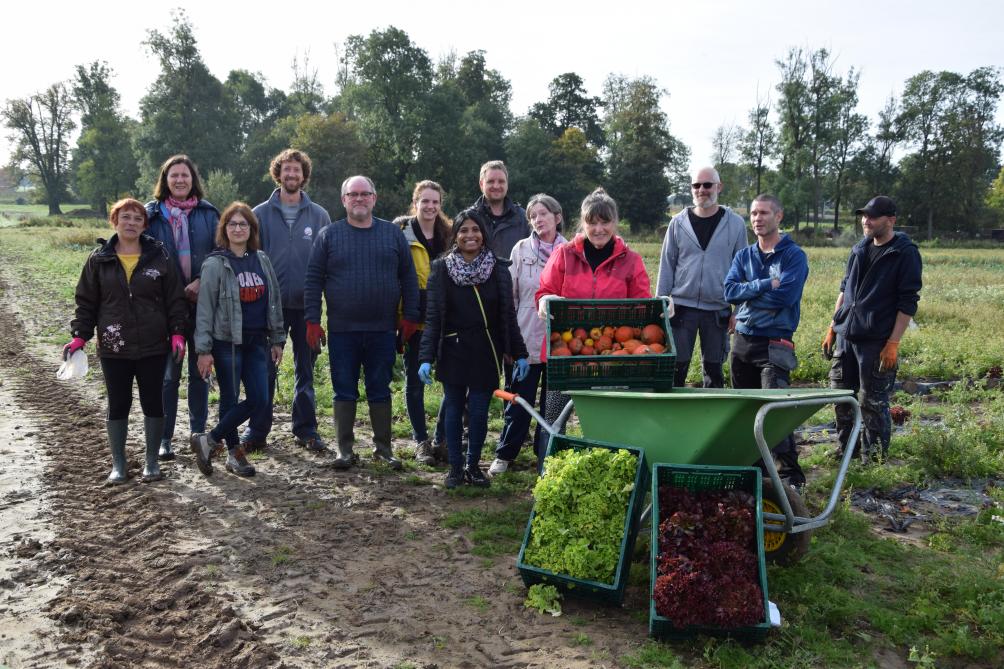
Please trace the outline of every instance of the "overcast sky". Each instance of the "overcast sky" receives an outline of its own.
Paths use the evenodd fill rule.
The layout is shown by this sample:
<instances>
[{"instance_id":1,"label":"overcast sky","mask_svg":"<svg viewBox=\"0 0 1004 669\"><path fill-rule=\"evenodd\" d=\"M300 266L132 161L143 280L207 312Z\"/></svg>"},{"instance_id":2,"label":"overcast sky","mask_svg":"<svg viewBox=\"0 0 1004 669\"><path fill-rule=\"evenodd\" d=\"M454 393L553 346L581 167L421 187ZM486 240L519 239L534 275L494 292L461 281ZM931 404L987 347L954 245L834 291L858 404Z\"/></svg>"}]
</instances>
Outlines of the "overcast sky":
<instances>
[{"instance_id":1,"label":"overcast sky","mask_svg":"<svg viewBox=\"0 0 1004 669\"><path fill-rule=\"evenodd\" d=\"M989 0L930 1L854 0L800 2L721 0L717 2L602 2L492 1L404 2L397 0L371 0L359 3L267 2L249 0L239 3L155 3L139 0L86 3L57 0L37 4L19 1L5 8L3 37L0 41L0 100L25 96L72 76L74 65L102 59L110 64L126 112L137 117L139 100L158 73L158 65L141 44L150 29L168 32L172 7L184 6L193 24L201 53L210 70L222 81L233 68L261 72L272 86L287 89L292 79L292 61L307 54L329 96L334 92L336 45L352 34L363 34L392 25L402 29L435 60L450 51L485 50L487 63L512 82L514 114L523 115L534 102L546 99L549 80L571 70L582 76L590 94L599 96L608 73L653 77L668 92L662 103L673 133L691 148L693 167L710 161L710 136L721 123L743 124L758 94L776 97L778 70L775 63L792 46L829 49L836 59L836 72L843 74L852 66L860 71L859 110L873 120L890 94L900 95L905 79L925 69L965 73L984 65L1004 66L1004 2ZM0 160L5 165L11 148L1 127Z\"/></svg>"}]
</instances>

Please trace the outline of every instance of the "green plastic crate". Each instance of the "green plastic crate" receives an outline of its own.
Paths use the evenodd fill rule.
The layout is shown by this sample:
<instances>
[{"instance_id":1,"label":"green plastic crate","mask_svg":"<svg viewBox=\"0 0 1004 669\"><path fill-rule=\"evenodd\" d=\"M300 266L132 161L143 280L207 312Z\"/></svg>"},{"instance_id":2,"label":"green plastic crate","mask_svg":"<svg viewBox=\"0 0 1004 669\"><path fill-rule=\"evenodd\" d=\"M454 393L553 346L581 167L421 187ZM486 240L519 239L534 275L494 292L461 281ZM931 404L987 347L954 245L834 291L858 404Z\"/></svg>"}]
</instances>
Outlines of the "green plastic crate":
<instances>
[{"instance_id":1,"label":"green plastic crate","mask_svg":"<svg viewBox=\"0 0 1004 669\"><path fill-rule=\"evenodd\" d=\"M762 640L770 630L767 580L764 555L762 506L761 473L756 467L727 467L657 463L652 466L652 513L651 534L649 635L659 639L685 639L699 634L730 637L742 640ZM661 521L659 513L659 488L663 484L695 491L739 489L755 496L754 514L756 525L755 540L757 548L758 574L763 596L763 621L755 625L733 628L693 625L682 628L675 626L671 620L657 614L655 605L654 592L657 575L657 560L659 553L659 528Z\"/></svg>"},{"instance_id":2,"label":"green plastic crate","mask_svg":"<svg viewBox=\"0 0 1004 669\"><path fill-rule=\"evenodd\" d=\"M601 325L641 327L651 324L658 325L664 329L666 352L661 354L621 356L604 355L557 357L547 356L547 382L549 390L639 390L646 389L664 393L672 389L675 370L676 352L669 319L665 313L665 303L660 299L582 300L572 299L550 300L547 305L551 317L547 322L546 342L549 348L551 333L582 327L589 329Z\"/></svg>"},{"instance_id":3,"label":"green plastic crate","mask_svg":"<svg viewBox=\"0 0 1004 669\"><path fill-rule=\"evenodd\" d=\"M627 450L638 458L633 491L629 498L618 562L612 584L573 578L531 565L524 562L524 554L530 539L532 524L536 511L535 505L531 510L516 565L526 587L540 583L551 584L564 593L607 604L620 605L623 601L624 593L627 583L631 557L639 529L644 500L647 493L649 472L642 449L558 435L551 435L546 455L571 448L577 451L586 448L603 448L611 450Z\"/></svg>"}]
</instances>

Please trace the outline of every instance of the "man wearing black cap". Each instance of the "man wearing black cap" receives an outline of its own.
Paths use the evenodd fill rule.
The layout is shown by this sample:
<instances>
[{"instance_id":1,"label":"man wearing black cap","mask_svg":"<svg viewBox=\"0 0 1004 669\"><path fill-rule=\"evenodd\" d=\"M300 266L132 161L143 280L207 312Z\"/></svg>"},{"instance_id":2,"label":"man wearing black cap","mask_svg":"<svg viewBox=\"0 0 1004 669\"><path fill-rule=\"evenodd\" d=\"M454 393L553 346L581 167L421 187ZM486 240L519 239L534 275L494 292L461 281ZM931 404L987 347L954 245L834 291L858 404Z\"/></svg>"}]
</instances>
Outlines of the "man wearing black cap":
<instances>
[{"instance_id":1,"label":"man wearing black cap","mask_svg":"<svg viewBox=\"0 0 1004 669\"><path fill-rule=\"evenodd\" d=\"M866 455L877 458L876 444L880 447L883 459L887 454L891 432L889 397L896 378L899 341L917 310L922 272L921 258L917 247L905 233L893 231L896 218L896 205L890 197L876 196L854 214L860 215L865 238L852 248L836 302L834 315L822 344L824 355L833 359L830 374L831 388L859 390L864 428L862 441ZM838 434L842 448L846 448L852 422L852 411L843 404L836 408Z\"/></svg>"}]
</instances>

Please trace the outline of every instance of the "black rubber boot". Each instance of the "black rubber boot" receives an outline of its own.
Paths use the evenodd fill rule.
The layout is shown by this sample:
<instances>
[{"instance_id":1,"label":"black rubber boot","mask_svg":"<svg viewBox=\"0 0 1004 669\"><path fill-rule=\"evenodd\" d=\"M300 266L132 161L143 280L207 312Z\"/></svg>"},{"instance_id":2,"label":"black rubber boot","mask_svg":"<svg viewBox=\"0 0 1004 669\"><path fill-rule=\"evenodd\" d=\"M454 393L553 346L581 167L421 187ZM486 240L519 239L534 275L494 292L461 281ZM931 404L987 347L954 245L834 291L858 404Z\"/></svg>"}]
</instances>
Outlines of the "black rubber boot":
<instances>
[{"instance_id":1,"label":"black rubber boot","mask_svg":"<svg viewBox=\"0 0 1004 669\"><path fill-rule=\"evenodd\" d=\"M164 477L160 470L158 461L161 437L163 432L164 416L156 417L144 416L145 444L145 466L142 473L142 482L150 482L160 480Z\"/></svg>"},{"instance_id":2,"label":"black rubber boot","mask_svg":"<svg viewBox=\"0 0 1004 669\"><path fill-rule=\"evenodd\" d=\"M106 485L117 485L125 483L128 479L125 449L128 430L128 419L106 420L107 437L111 452L113 465L111 472L106 480Z\"/></svg>"},{"instance_id":3,"label":"black rubber boot","mask_svg":"<svg viewBox=\"0 0 1004 669\"><path fill-rule=\"evenodd\" d=\"M357 403L353 401L334 401L334 417L336 429L337 441L336 451L338 456L331 462L331 466L336 469L343 470L348 469L356 463L356 457L353 451L354 443L354 425Z\"/></svg>"},{"instance_id":4,"label":"black rubber boot","mask_svg":"<svg viewBox=\"0 0 1004 669\"><path fill-rule=\"evenodd\" d=\"M374 452L373 456L375 460L384 462L394 470L401 470L403 466L402 462L394 456L392 446L392 406L389 401L381 403L369 403L369 412L373 434Z\"/></svg>"},{"instance_id":5,"label":"black rubber boot","mask_svg":"<svg viewBox=\"0 0 1004 669\"><path fill-rule=\"evenodd\" d=\"M170 461L175 459L176 455L174 451L170 440L162 438L159 446L158 459L161 461Z\"/></svg>"}]
</instances>

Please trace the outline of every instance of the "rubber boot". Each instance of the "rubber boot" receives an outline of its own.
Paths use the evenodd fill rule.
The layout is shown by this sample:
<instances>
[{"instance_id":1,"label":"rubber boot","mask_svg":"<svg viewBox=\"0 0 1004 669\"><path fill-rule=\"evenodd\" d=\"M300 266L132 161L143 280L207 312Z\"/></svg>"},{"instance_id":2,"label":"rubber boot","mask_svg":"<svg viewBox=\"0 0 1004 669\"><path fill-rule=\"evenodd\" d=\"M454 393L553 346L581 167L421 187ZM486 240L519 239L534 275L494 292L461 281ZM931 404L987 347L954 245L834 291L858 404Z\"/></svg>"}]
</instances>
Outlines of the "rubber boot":
<instances>
[{"instance_id":1,"label":"rubber boot","mask_svg":"<svg viewBox=\"0 0 1004 669\"><path fill-rule=\"evenodd\" d=\"M163 416L159 417L144 416L145 444L145 466L142 473L142 482L149 482L161 480L163 476L160 470L158 459L159 455L160 441L165 420Z\"/></svg>"},{"instance_id":2,"label":"rubber boot","mask_svg":"<svg viewBox=\"0 0 1004 669\"><path fill-rule=\"evenodd\" d=\"M106 420L107 436L112 456L113 466L105 485L118 485L128 481L127 462L125 452L126 440L128 432L128 419Z\"/></svg>"},{"instance_id":3,"label":"rubber boot","mask_svg":"<svg viewBox=\"0 0 1004 669\"><path fill-rule=\"evenodd\" d=\"M172 442L168 439L161 439L159 446L158 459L161 461L170 461L175 459L176 455L173 449Z\"/></svg>"},{"instance_id":4,"label":"rubber boot","mask_svg":"<svg viewBox=\"0 0 1004 669\"><path fill-rule=\"evenodd\" d=\"M334 417L336 429L337 441L336 451L338 456L332 461L331 466L336 469L345 470L356 464L356 457L353 452L354 440L354 425L357 403L353 401L334 401Z\"/></svg>"},{"instance_id":5,"label":"rubber boot","mask_svg":"<svg viewBox=\"0 0 1004 669\"><path fill-rule=\"evenodd\" d=\"M374 459L385 463L394 470L401 470L403 466L402 462L394 456L392 446L392 406L390 402L376 403L370 402L369 407L370 419L373 432Z\"/></svg>"}]
</instances>

